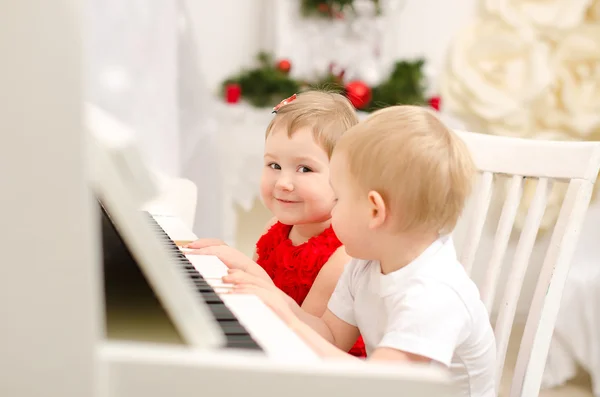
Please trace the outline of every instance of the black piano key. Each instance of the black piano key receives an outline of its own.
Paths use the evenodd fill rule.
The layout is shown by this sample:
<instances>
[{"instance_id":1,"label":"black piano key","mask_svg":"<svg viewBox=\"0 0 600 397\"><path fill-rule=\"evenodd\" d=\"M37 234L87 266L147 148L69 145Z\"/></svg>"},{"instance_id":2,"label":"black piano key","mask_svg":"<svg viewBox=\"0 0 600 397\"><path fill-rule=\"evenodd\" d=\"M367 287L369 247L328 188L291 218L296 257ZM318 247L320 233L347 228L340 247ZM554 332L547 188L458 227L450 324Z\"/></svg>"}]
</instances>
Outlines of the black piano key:
<instances>
[{"instance_id":1,"label":"black piano key","mask_svg":"<svg viewBox=\"0 0 600 397\"><path fill-rule=\"evenodd\" d=\"M234 314L229 310L225 304L221 303L213 303L209 305L211 311L217 320L226 320L228 321L237 320Z\"/></svg>"},{"instance_id":2,"label":"black piano key","mask_svg":"<svg viewBox=\"0 0 600 397\"><path fill-rule=\"evenodd\" d=\"M226 345L227 348L241 349L254 350L262 351L262 349L256 342L252 340L246 341L235 341L228 339Z\"/></svg>"},{"instance_id":3,"label":"black piano key","mask_svg":"<svg viewBox=\"0 0 600 397\"><path fill-rule=\"evenodd\" d=\"M221 327L226 335L247 335L247 331L236 321L222 321L221 323Z\"/></svg>"},{"instance_id":4,"label":"black piano key","mask_svg":"<svg viewBox=\"0 0 600 397\"><path fill-rule=\"evenodd\" d=\"M145 212L149 220L152 227L164 242L167 249L173 256L173 260L176 265L192 283L199 294L199 297L204 301L226 337L226 348L246 349L262 351L262 349L226 305L219 296L192 264L149 213Z\"/></svg>"},{"instance_id":5,"label":"black piano key","mask_svg":"<svg viewBox=\"0 0 600 397\"><path fill-rule=\"evenodd\" d=\"M222 302L221 298L215 293L213 293L207 292L209 293L204 293L202 294L202 298L208 303L218 303Z\"/></svg>"}]
</instances>

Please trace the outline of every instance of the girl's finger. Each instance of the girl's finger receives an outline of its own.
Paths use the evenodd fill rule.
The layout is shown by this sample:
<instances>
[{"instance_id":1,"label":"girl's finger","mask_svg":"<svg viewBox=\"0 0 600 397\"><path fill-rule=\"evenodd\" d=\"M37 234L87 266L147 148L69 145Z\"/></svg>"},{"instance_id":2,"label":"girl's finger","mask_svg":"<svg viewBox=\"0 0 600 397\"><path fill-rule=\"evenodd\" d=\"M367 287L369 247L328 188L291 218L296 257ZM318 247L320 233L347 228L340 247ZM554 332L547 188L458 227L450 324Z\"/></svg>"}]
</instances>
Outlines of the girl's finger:
<instances>
[{"instance_id":1,"label":"girl's finger","mask_svg":"<svg viewBox=\"0 0 600 397\"><path fill-rule=\"evenodd\" d=\"M225 245L227 244L223 241L219 239L207 238L203 238L205 239L199 239L188 244L184 246L185 248L198 249L199 249L212 246L218 246Z\"/></svg>"}]
</instances>

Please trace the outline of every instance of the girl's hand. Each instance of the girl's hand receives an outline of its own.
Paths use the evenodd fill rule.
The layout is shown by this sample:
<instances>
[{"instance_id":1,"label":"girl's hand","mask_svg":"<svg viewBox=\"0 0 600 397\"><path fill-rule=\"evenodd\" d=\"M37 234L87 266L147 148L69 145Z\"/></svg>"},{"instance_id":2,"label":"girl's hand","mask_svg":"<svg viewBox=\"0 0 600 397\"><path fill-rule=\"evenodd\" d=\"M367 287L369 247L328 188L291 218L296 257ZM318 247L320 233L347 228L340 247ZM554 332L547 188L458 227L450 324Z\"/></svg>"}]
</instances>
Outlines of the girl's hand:
<instances>
[{"instance_id":1,"label":"girl's hand","mask_svg":"<svg viewBox=\"0 0 600 397\"><path fill-rule=\"evenodd\" d=\"M255 265L255 262L239 251L226 245L213 245L191 251L185 252L187 256L191 254L204 255L212 255L217 257L230 269L238 269L244 271L248 271L249 268Z\"/></svg>"},{"instance_id":2,"label":"girl's hand","mask_svg":"<svg viewBox=\"0 0 600 397\"><path fill-rule=\"evenodd\" d=\"M202 238L183 246L183 248L192 249L200 249L208 247L217 246L227 245L225 242L219 239L206 238Z\"/></svg>"}]
</instances>

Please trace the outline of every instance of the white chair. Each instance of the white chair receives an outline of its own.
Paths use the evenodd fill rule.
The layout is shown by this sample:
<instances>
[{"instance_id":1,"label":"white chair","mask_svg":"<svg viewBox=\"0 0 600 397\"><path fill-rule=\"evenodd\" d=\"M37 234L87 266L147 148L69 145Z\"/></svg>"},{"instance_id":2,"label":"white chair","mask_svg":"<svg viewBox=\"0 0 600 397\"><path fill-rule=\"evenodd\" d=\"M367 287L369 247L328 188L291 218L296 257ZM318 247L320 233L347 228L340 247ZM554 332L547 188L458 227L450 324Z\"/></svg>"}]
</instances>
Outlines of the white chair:
<instances>
[{"instance_id":1,"label":"white chair","mask_svg":"<svg viewBox=\"0 0 600 397\"><path fill-rule=\"evenodd\" d=\"M465 234L456 237L459 256L468 273L473 276L473 266L486 220L490 215L490 204L499 187L502 204L491 251L486 253L485 261L477 261L485 267L483 281L478 284L482 298L490 313L495 306L496 289L522 195L525 180L536 180L536 187L510 265L504 291L500 298L498 314L494 329L497 343L497 386L499 387L516 310L531 254L546 207L549 189L555 181L569 184L545 255L525 325L510 391L510 397L529 397L538 395L548 350L556 320L564 285L579 234L589 203L600 166L600 142L566 142L530 140L457 131L469 148L479 172L477 184L459 223Z\"/></svg>"}]
</instances>

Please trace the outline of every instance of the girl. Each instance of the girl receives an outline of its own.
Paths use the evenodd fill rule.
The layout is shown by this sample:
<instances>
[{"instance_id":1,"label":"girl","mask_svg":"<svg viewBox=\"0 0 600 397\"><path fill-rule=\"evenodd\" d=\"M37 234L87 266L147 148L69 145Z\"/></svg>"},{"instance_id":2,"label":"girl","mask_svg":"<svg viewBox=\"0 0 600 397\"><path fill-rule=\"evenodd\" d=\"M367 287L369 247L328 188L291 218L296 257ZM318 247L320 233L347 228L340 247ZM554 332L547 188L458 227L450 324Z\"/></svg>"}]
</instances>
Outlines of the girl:
<instances>
[{"instance_id":1,"label":"girl","mask_svg":"<svg viewBox=\"0 0 600 397\"><path fill-rule=\"evenodd\" d=\"M264 203L274 216L256 244L256 250L252 261L241 253L217 240L201 239L186 247L200 250L191 253L217 256L231 269L240 269L260 277L268 288L278 288L309 313L319 317L325 312L327 304L345 264L350 260L331 226L331 213L336 200L329 182L329 160L336 142L346 130L358 123L356 112L349 101L340 94L310 91L289 97L273 109L275 116L267 128L265 144L264 165L261 181L261 196ZM364 346L360 337L349 353L361 357L366 357Z\"/></svg>"}]
</instances>

